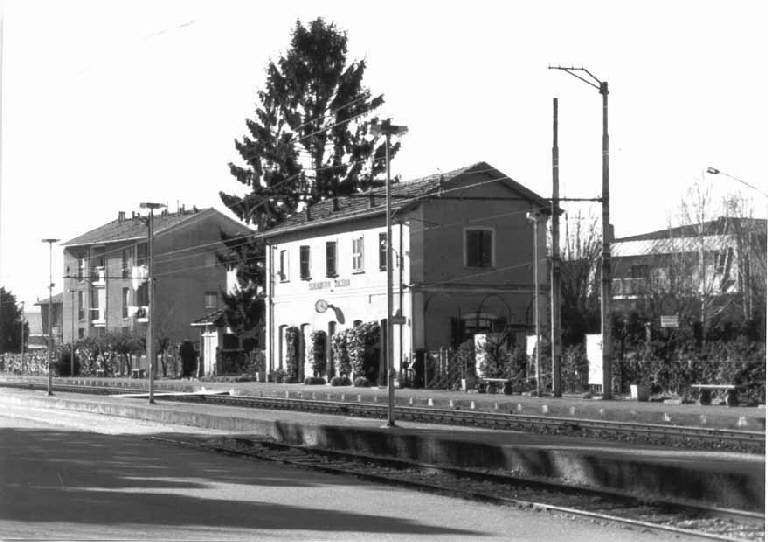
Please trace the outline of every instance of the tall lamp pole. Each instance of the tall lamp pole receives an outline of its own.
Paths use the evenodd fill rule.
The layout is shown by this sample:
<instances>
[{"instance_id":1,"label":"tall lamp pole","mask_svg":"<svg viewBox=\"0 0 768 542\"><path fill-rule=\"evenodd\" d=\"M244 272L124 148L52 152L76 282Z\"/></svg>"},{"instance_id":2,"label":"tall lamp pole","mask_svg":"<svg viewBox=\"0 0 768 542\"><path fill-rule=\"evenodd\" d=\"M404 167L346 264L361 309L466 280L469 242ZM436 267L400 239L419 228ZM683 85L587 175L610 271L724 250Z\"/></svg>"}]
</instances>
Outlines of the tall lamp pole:
<instances>
[{"instance_id":1,"label":"tall lamp pole","mask_svg":"<svg viewBox=\"0 0 768 542\"><path fill-rule=\"evenodd\" d=\"M145 209L149 209L149 215L147 219L148 232L148 303L147 316L148 320L146 342L146 349L148 361L148 375L149 381L148 400L150 404L154 404L154 344L153 329L155 320L153 303L154 299L153 257L153 210L166 207L163 203L147 202L140 202L140 208Z\"/></svg>"},{"instance_id":2,"label":"tall lamp pole","mask_svg":"<svg viewBox=\"0 0 768 542\"><path fill-rule=\"evenodd\" d=\"M762 195L766 201L766 218L768 218L768 193L760 189L744 180L710 166L706 168L706 173L712 175L723 175L731 179L744 185ZM766 253L766 269L768 269L768 250ZM766 321L768 321L768 302L766 305Z\"/></svg>"},{"instance_id":3,"label":"tall lamp pole","mask_svg":"<svg viewBox=\"0 0 768 542\"><path fill-rule=\"evenodd\" d=\"M21 362L23 365L24 347L24 305L25 305L24 301L21 301L21 307L20 330L20 346Z\"/></svg>"},{"instance_id":4,"label":"tall lamp pole","mask_svg":"<svg viewBox=\"0 0 768 542\"><path fill-rule=\"evenodd\" d=\"M394 385L395 381L392 331L393 327L393 294L392 279L393 275L392 264L392 227L391 223L392 215L391 211L390 178L390 141L391 135L401 135L408 132L407 126L397 126L391 124L391 119L386 119L379 125L373 125L372 130L375 135L381 134L385 135L386 186L386 250L387 283L386 287L387 311L386 346L385 346L387 365L388 405L388 413L387 426L391 427L395 426L395 415L394 411L395 399Z\"/></svg>"},{"instance_id":5,"label":"tall lamp pole","mask_svg":"<svg viewBox=\"0 0 768 542\"><path fill-rule=\"evenodd\" d=\"M577 67L549 66L548 69L564 71L598 90L602 97L602 231L601 286L601 312L602 346L603 394L603 399L612 399L611 377L612 371L610 317L611 276L610 257L610 245L611 239L609 211L609 145L608 122L608 83L600 80L584 67Z\"/></svg>"},{"instance_id":6,"label":"tall lamp pole","mask_svg":"<svg viewBox=\"0 0 768 542\"><path fill-rule=\"evenodd\" d=\"M47 238L42 240L43 243L48 243L49 247L49 283L48 287L49 291L48 306L48 349L47 364L48 380L47 395L53 395L52 388L52 382L51 359L53 355L54 346L53 333L53 311L52 290L53 286L52 275L52 245L61 239Z\"/></svg>"},{"instance_id":7,"label":"tall lamp pole","mask_svg":"<svg viewBox=\"0 0 768 542\"><path fill-rule=\"evenodd\" d=\"M535 344L535 360L536 390L537 396L541 398L542 392L541 380L540 345L540 325L539 302L539 281L538 248L538 224L541 214L529 212L525 216L533 224L533 260L534 282L534 323L536 339Z\"/></svg>"}]
</instances>

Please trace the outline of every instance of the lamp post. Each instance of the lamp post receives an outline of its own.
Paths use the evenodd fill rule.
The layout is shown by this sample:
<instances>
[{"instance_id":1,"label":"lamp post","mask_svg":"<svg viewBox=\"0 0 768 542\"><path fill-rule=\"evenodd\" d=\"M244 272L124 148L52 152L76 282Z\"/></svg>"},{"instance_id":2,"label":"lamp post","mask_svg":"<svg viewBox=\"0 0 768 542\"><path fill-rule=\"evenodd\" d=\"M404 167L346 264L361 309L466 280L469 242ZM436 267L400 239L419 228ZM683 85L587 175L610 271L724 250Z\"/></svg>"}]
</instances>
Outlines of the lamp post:
<instances>
[{"instance_id":1,"label":"lamp post","mask_svg":"<svg viewBox=\"0 0 768 542\"><path fill-rule=\"evenodd\" d=\"M149 381L148 400L150 404L154 404L154 346L153 329L155 320L153 307L154 295L153 262L153 213L154 209L164 208L165 204L152 202L140 202L140 208L145 209L149 209L149 215L147 219L148 231L148 293L148 303L147 316L148 320L146 342L146 349L148 361L148 375Z\"/></svg>"},{"instance_id":2,"label":"lamp post","mask_svg":"<svg viewBox=\"0 0 768 542\"><path fill-rule=\"evenodd\" d=\"M48 243L49 247L49 283L48 287L49 291L48 306L48 349L47 364L48 380L47 395L53 395L52 388L52 382L51 359L53 355L54 344L53 335L53 310L52 289L53 285L52 276L52 245L60 240L58 239L50 238L42 239L42 243Z\"/></svg>"},{"instance_id":3,"label":"lamp post","mask_svg":"<svg viewBox=\"0 0 768 542\"><path fill-rule=\"evenodd\" d=\"M540 326L539 303L539 280L538 257L538 222L541 214L533 212L528 212L525 217L533 224L533 255L534 287L534 323L536 339L535 342L535 363L536 385L536 392L538 397L542 396L541 377L540 350Z\"/></svg>"},{"instance_id":4,"label":"lamp post","mask_svg":"<svg viewBox=\"0 0 768 542\"><path fill-rule=\"evenodd\" d=\"M714 175L723 175L750 188L764 197L766 201L766 217L768 220L768 193L760 189L746 181L713 167L709 166L705 170L707 174ZM768 250L766 253L766 269L768 269ZM766 304L766 321L768 321L768 304Z\"/></svg>"},{"instance_id":5,"label":"lamp post","mask_svg":"<svg viewBox=\"0 0 768 542\"><path fill-rule=\"evenodd\" d=\"M21 307L20 330L20 346L21 362L23 365L24 347L24 301L21 301Z\"/></svg>"},{"instance_id":6,"label":"lamp post","mask_svg":"<svg viewBox=\"0 0 768 542\"><path fill-rule=\"evenodd\" d=\"M386 294L387 300L386 304L387 309L386 347L388 398L388 414L387 427L395 426L394 404L395 406L393 339L392 341L393 317L392 258L392 247L391 240L392 236L391 223L392 215L391 211L390 178L390 141L391 135L401 135L408 132L407 126L397 126L391 124L391 119L386 119L380 125L372 125L372 132L376 135L381 134L385 135L386 188L386 259L387 277Z\"/></svg>"},{"instance_id":7,"label":"lamp post","mask_svg":"<svg viewBox=\"0 0 768 542\"><path fill-rule=\"evenodd\" d=\"M577 67L549 66L548 69L564 71L598 90L602 97L602 238L601 277L601 317L602 341L603 399L612 399L611 376L612 372L610 318L611 276L610 257L610 245L611 239L609 211L609 145L608 122L608 83L600 80L584 67Z\"/></svg>"}]
</instances>

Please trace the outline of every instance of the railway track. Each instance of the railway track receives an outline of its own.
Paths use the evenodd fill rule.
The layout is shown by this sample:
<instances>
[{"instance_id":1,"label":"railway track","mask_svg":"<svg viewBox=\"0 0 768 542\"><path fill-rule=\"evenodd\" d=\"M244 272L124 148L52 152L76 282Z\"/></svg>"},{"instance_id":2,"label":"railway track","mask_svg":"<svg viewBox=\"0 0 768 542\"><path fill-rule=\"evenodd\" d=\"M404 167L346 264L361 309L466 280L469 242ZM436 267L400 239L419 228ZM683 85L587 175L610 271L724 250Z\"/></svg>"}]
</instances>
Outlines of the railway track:
<instances>
[{"instance_id":1,"label":"railway track","mask_svg":"<svg viewBox=\"0 0 768 542\"><path fill-rule=\"evenodd\" d=\"M669 425L653 424L522 414L512 412L448 409L397 405L396 417L401 420L435 424L464 425L503 430L519 430L539 433L670 445L696 449L713 449L765 454L765 433L761 432ZM259 396L206 395L202 396L158 396L157 400L184 402L202 402L232 407L303 411L316 413L381 419L387 416L387 405L360 401L332 400L330 393L318 392L283 392L282 396L276 392L271 396L262 392ZM86 385L67 383L54 383L54 390L104 395L147 392L146 388L134 388ZM40 381L12 382L0 382L0 386L40 389L46 389L47 383Z\"/></svg>"},{"instance_id":2,"label":"railway track","mask_svg":"<svg viewBox=\"0 0 768 542\"><path fill-rule=\"evenodd\" d=\"M586 518L597 522L617 523L633 528L713 540L763 542L765 538L765 516L761 514L672 502L650 502L626 495L547 481L519 478L496 472L434 466L394 459L279 443L265 439L218 437L213 438L185 437L180 438L148 437L154 440L174 445L195 448L259 460L273 461L299 468L315 470L334 474L351 475L374 482L397 485L414 489L503 505Z\"/></svg>"}]
</instances>

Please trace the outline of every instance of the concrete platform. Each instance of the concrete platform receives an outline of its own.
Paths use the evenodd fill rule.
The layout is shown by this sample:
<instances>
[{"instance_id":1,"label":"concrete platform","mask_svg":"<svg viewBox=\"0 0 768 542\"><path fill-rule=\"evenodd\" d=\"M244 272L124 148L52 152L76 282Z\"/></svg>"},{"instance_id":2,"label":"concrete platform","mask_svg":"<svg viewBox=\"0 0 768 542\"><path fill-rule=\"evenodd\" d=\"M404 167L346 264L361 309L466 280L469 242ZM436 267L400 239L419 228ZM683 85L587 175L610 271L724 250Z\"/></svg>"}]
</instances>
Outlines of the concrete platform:
<instances>
[{"instance_id":1,"label":"concrete platform","mask_svg":"<svg viewBox=\"0 0 768 542\"><path fill-rule=\"evenodd\" d=\"M243 435L267 436L282 442L409 459L435 464L500 470L517 475L563 480L573 484L614 490L651 499L659 498L694 501L711 505L763 512L765 507L765 456L750 454L671 450L666 448L512 432L402 422L398 428L383 428L381 420L352 418L287 411L270 411L225 407L201 403L192 404L163 402L160 397L154 406L141 399L59 393L50 398L43 392L0 388L0 403L36 408L63 409L226 431Z\"/></svg>"},{"instance_id":2,"label":"concrete platform","mask_svg":"<svg viewBox=\"0 0 768 542\"><path fill-rule=\"evenodd\" d=\"M631 422L759 431L766 430L765 407L686 404L665 404L658 402L642 402L620 398L613 400L587 399L574 395L565 395L561 398L435 390L405 388L396 390L397 405L432 406L439 408L472 408L491 411L497 410L525 414ZM208 390L235 390L235 395L270 396L311 398L313 393L317 399L340 401L385 403L387 399L387 388L356 388L351 386L335 387L327 385L283 384L248 382L224 382L172 379L156 379L156 390L193 392L204 388ZM147 380L124 378L56 378L55 382L146 388L148 384ZM0 381L48 381L43 377L16 377L0 376Z\"/></svg>"}]
</instances>

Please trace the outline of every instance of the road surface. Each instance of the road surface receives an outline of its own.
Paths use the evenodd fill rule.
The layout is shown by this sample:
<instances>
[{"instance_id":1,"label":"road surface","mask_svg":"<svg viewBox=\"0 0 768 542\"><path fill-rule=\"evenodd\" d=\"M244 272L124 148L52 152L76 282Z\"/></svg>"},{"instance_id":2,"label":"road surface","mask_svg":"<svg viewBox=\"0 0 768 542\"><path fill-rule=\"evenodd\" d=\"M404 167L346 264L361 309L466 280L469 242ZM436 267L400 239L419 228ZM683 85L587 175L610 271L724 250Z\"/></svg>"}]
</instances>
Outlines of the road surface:
<instances>
[{"instance_id":1,"label":"road surface","mask_svg":"<svg viewBox=\"0 0 768 542\"><path fill-rule=\"evenodd\" d=\"M538 512L520 510L379 485L344 476L338 476L174 446L151 440L147 437L175 432L200 433L197 428L171 427L119 418L69 412L8 408L0 414L0 538L131 540L162 539L187 540L388 540L453 540L580 541L599 542L665 540L666 536Z\"/></svg>"}]
</instances>

